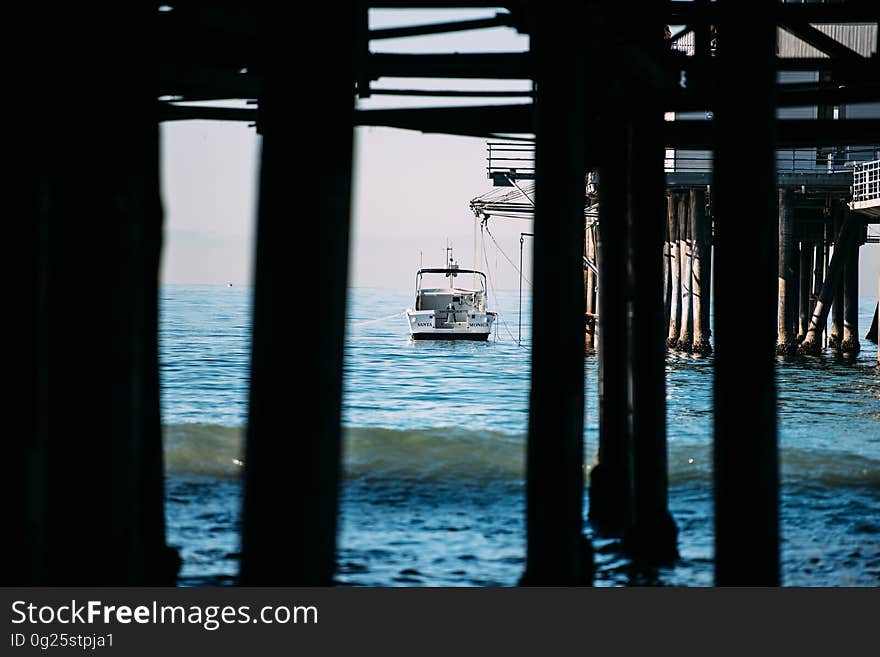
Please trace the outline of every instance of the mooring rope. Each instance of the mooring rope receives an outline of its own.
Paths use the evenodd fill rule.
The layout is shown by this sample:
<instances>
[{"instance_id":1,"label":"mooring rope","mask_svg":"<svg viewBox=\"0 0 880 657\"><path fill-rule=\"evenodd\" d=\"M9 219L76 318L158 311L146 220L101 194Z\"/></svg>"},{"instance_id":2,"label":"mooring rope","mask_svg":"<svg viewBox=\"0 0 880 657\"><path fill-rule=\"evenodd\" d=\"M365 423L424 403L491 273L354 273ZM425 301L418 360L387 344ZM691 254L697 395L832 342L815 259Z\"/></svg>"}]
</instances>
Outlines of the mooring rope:
<instances>
[{"instance_id":1,"label":"mooring rope","mask_svg":"<svg viewBox=\"0 0 880 657\"><path fill-rule=\"evenodd\" d=\"M348 328L355 328L367 325L378 323L399 317L405 314L405 311L401 311L394 314L379 318L370 320L355 322L348 324Z\"/></svg>"},{"instance_id":2,"label":"mooring rope","mask_svg":"<svg viewBox=\"0 0 880 657\"><path fill-rule=\"evenodd\" d=\"M494 283L485 247L485 239L481 234L481 240L483 248L483 257L486 267L489 286L489 290L495 298L495 306L498 307L498 301L497 290ZM496 313L496 323L500 323L504 328L513 343L519 348L526 349L512 333L509 327L500 314ZM496 326L494 337L496 343L498 340L498 330ZM486 224L484 229L491 235ZM498 247L497 242L495 244L498 251L502 250ZM496 266L496 275L497 273L497 264ZM497 250L496 252L496 260L497 258ZM493 236L493 243L495 241Z\"/></svg>"},{"instance_id":3,"label":"mooring rope","mask_svg":"<svg viewBox=\"0 0 880 657\"><path fill-rule=\"evenodd\" d=\"M489 228L487 222L486 227L486 231L489 235L498 250L510 264L513 268L523 279L531 288L532 285L528 278L527 279L518 267L507 255L503 250L495 239Z\"/></svg>"}]
</instances>

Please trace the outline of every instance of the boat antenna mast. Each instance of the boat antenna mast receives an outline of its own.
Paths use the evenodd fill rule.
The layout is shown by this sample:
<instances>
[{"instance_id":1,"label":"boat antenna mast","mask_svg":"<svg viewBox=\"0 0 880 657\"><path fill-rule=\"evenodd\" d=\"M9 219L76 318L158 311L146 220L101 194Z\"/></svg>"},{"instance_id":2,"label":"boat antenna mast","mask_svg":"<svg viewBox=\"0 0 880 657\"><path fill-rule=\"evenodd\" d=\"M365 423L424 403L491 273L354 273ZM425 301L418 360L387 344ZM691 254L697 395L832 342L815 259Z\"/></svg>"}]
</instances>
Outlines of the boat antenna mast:
<instances>
[{"instance_id":1,"label":"boat antenna mast","mask_svg":"<svg viewBox=\"0 0 880 657\"><path fill-rule=\"evenodd\" d=\"M449 270L446 275L452 279L458 275L452 270L458 269L458 265L455 262L453 255L453 248L447 239L446 253L447 259L447 269Z\"/></svg>"}]
</instances>

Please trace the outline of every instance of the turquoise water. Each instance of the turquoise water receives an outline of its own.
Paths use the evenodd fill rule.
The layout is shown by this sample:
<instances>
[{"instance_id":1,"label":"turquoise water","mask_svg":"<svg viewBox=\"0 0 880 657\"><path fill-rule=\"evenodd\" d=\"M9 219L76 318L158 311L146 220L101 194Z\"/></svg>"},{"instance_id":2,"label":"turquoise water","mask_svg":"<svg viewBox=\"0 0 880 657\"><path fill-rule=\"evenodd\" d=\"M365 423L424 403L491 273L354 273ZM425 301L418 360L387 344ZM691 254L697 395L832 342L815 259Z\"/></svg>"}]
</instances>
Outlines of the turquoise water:
<instances>
[{"instance_id":1,"label":"turquoise water","mask_svg":"<svg viewBox=\"0 0 880 657\"><path fill-rule=\"evenodd\" d=\"M345 429L345 481L342 494L337 582L353 585L514 585L524 565L524 438L527 422L529 352L514 340L519 332L517 292L500 292L490 303L501 312L495 339L487 343L411 342L402 315L375 322L412 304L410 291L351 289L349 302L343 421ZM247 400L250 288L168 286L162 289L161 355L163 419L166 443L168 541L182 549L182 583L222 583L235 581L239 553L240 455ZM876 346L863 340L860 356L843 358L832 356L778 363L780 441L783 473L782 503L783 579L789 585L880 585L880 374L876 366ZM671 510L679 527L681 560L672 568L642 571L620 555L614 541L595 537L599 585L637 584L708 585L712 582L711 474L710 469L712 358L670 354L667 361L667 383ZM596 360L587 356L584 369L587 382L585 448L590 463L597 444ZM861 332L866 331L876 299L862 299ZM522 326L523 343L529 343L528 325ZM524 299L523 320L529 317L528 299Z\"/></svg>"}]
</instances>

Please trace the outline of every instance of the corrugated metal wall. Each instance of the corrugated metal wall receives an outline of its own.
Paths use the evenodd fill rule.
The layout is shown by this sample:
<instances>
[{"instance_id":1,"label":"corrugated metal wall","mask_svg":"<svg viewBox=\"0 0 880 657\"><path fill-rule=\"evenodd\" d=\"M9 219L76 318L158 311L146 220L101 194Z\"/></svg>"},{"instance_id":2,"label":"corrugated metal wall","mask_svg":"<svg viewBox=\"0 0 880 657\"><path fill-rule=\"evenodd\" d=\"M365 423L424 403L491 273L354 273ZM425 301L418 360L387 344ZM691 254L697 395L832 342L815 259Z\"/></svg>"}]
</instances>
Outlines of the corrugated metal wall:
<instances>
[{"instance_id":1,"label":"corrugated metal wall","mask_svg":"<svg viewBox=\"0 0 880 657\"><path fill-rule=\"evenodd\" d=\"M864 103L845 105L845 114L846 118L851 119L876 118L880 118L880 102L876 102L872 103Z\"/></svg>"},{"instance_id":2,"label":"corrugated metal wall","mask_svg":"<svg viewBox=\"0 0 880 657\"><path fill-rule=\"evenodd\" d=\"M812 24L819 30L865 57L872 56L876 51L878 24ZM827 170L828 164L828 153L818 154L816 148L804 149L783 149L778 152L778 166L780 170L791 171ZM666 157L666 171L681 171L708 170L711 166L711 151L699 150L668 150ZM781 28L777 31L780 57L793 58L826 58L825 54ZM839 167L842 163L880 158L880 151L874 146L844 148L831 154L833 164ZM845 105L841 108L840 117L849 119L880 118L880 102ZM777 115L783 119L816 119L818 114L816 106L780 108ZM818 82L818 71L786 71L780 73L779 82L783 84L811 82ZM693 54L693 33L684 35L675 45L676 49ZM710 120L711 116L701 112L685 112L676 114L674 118L680 120Z\"/></svg>"},{"instance_id":3,"label":"corrugated metal wall","mask_svg":"<svg viewBox=\"0 0 880 657\"><path fill-rule=\"evenodd\" d=\"M877 24L811 24L817 29L863 56L870 57L876 52ZM780 28L778 34L779 55L783 57L796 58L827 58L826 54L808 44L784 29Z\"/></svg>"},{"instance_id":4,"label":"corrugated metal wall","mask_svg":"<svg viewBox=\"0 0 880 657\"><path fill-rule=\"evenodd\" d=\"M777 167L783 171L811 171L817 168L816 156L817 148L799 148L797 149L780 149L777 153ZM810 106L781 108L776 112L779 119L816 119L818 114L817 105ZM780 84L787 84L811 82L818 82L819 78L818 71L784 71L779 73L778 80Z\"/></svg>"}]
</instances>

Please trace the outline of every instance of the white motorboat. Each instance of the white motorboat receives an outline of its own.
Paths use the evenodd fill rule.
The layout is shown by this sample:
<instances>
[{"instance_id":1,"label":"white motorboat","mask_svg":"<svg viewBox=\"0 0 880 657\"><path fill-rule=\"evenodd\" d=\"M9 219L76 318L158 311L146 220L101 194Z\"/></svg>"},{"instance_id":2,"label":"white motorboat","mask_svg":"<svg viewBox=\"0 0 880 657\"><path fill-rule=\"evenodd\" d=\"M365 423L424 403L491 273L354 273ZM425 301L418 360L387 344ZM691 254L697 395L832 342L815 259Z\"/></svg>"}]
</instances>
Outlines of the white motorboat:
<instances>
[{"instance_id":1,"label":"white motorboat","mask_svg":"<svg viewBox=\"0 0 880 657\"><path fill-rule=\"evenodd\" d=\"M450 256L449 264L444 268L423 268L418 270L416 277L415 309L406 309L406 316L411 336L414 340L488 340L497 315L486 308L486 275L481 271L459 268ZM466 275L472 276L475 283L479 281L480 289L472 289L456 286L455 278ZM446 279L443 286L426 287L426 281L433 279L437 280L441 275Z\"/></svg>"}]
</instances>

